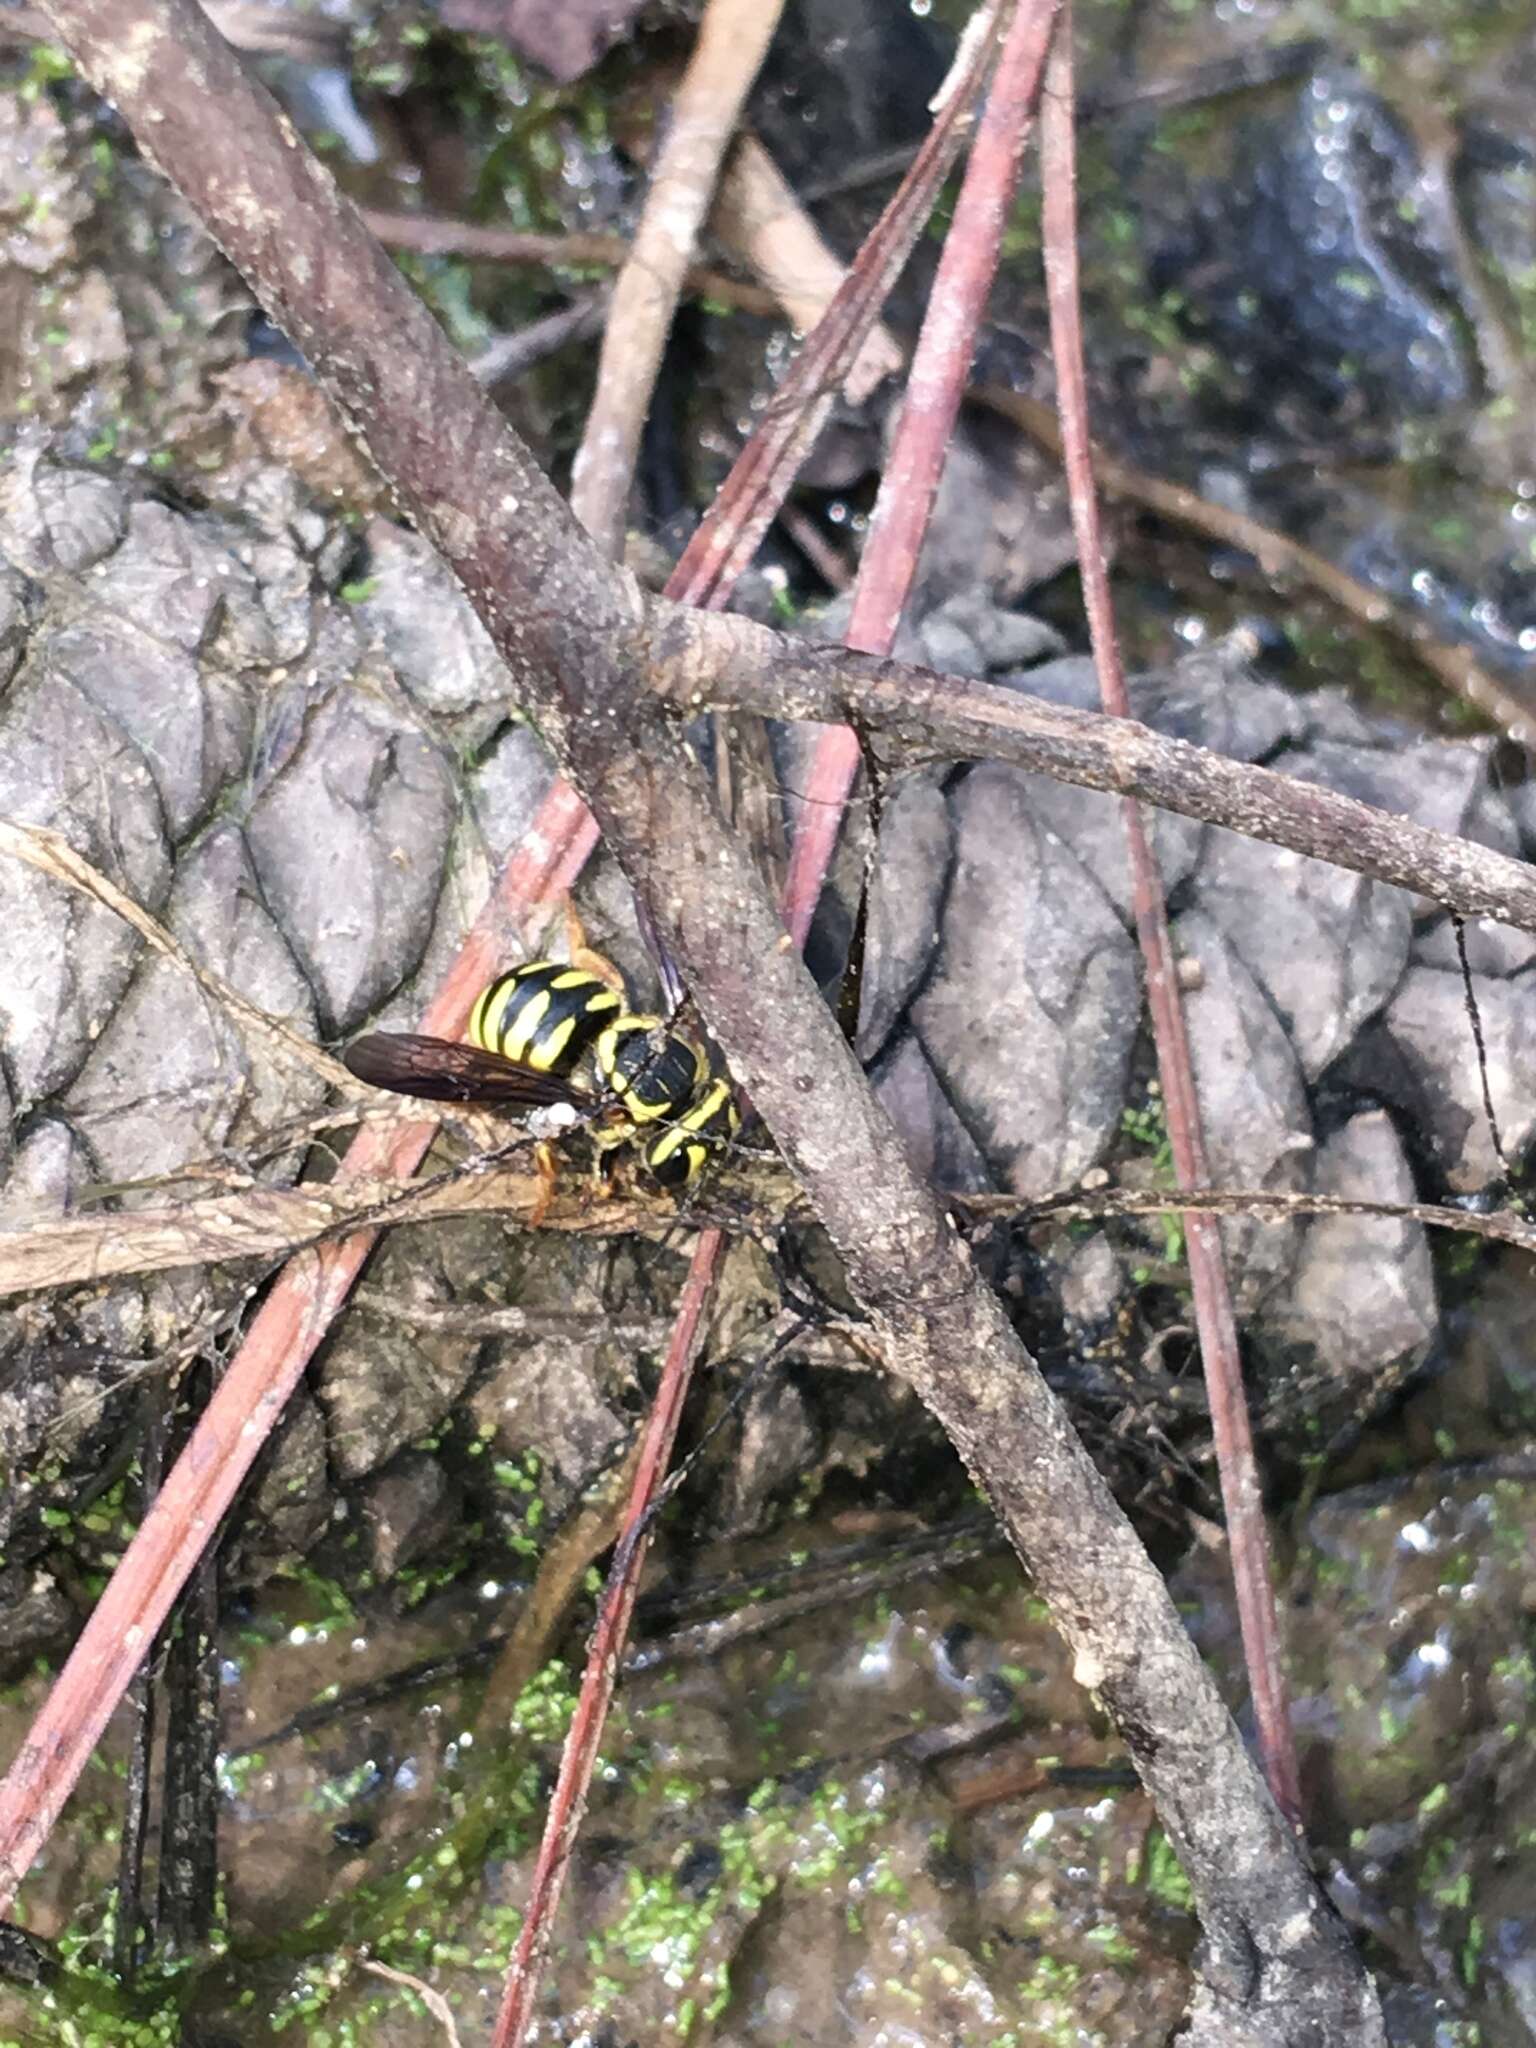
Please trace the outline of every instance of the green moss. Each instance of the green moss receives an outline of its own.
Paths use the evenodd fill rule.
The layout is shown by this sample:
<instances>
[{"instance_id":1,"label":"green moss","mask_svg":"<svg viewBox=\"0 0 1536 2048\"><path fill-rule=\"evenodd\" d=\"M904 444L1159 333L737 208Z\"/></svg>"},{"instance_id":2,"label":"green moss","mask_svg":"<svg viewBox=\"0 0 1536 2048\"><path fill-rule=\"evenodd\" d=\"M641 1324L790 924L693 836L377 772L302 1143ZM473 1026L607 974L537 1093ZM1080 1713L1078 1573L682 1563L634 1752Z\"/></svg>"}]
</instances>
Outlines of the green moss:
<instances>
[{"instance_id":1,"label":"green moss","mask_svg":"<svg viewBox=\"0 0 1536 2048\"><path fill-rule=\"evenodd\" d=\"M1468 1934L1462 1946L1459 1959L1462 1980L1469 1988L1475 1985L1479 1977L1481 1956L1485 1945L1485 1933L1481 1919L1475 1915L1470 1924Z\"/></svg>"},{"instance_id":2,"label":"green moss","mask_svg":"<svg viewBox=\"0 0 1536 2048\"><path fill-rule=\"evenodd\" d=\"M1133 1146L1150 1153L1154 1176L1159 1181L1171 1185L1175 1179L1171 1143L1167 1128L1166 1107L1156 1082L1149 1085L1144 1103L1122 1110L1121 1131ZM1176 1266L1182 1263L1185 1255L1185 1234L1181 1215L1168 1211L1156 1219L1163 1233L1165 1263ZM1135 1275L1140 1285L1152 1277L1144 1267Z\"/></svg>"},{"instance_id":3,"label":"green moss","mask_svg":"<svg viewBox=\"0 0 1536 2048\"><path fill-rule=\"evenodd\" d=\"M569 1668L558 1660L552 1660L528 1683L512 1708L508 1723L511 1733L532 1742L557 1744L563 1740L575 1708L577 1691Z\"/></svg>"},{"instance_id":4,"label":"green moss","mask_svg":"<svg viewBox=\"0 0 1536 2048\"><path fill-rule=\"evenodd\" d=\"M1121 1113L1121 1130L1134 1146L1151 1153L1154 1167L1159 1173L1172 1174L1172 1151L1167 1127L1166 1106L1156 1083L1149 1085L1145 1100L1140 1106L1127 1106Z\"/></svg>"},{"instance_id":5,"label":"green moss","mask_svg":"<svg viewBox=\"0 0 1536 2048\"><path fill-rule=\"evenodd\" d=\"M1145 1846L1141 1880L1148 1895L1165 1906L1184 1912L1193 1911L1193 1894L1187 1877L1170 1843L1160 1829L1153 1829Z\"/></svg>"},{"instance_id":6,"label":"green moss","mask_svg":"<svg viewBox=\"0 0 1536 2048\"><path fill-rule=\"evenodd\" d=\"M543 1460L536 1449L530 1448L512 1457L499 1459L492 1465L492 1476L498 1485L510 1491L526 1496L535 1494Z\"/></svg>"},{"instance_id":7,"label":"green moss","mask_svg":"<svg viewBox=\"0 0 1536 2048\"><path fill-rule=\"evenodd\" d=\"M330 1626L356 1627L358 1617L350 1592L337 1580L301 1562L283 1566L276 1576L302 1588L311 1599L317 1619L315 1625L317 1632Z\"/></svg>"},{"instance_id":8,"label":"green moss","mask_svg":"<svg viewBox=\"0 0 1536 2048\"><path fill-rule=\"evenodd\" d=\"M56 44L40 42L32 46L26 73L17 89L19 98L25 103L35 102L51 86L71 78L76 74L73 60L67 48Z\"/></svg>"},{"instance_id":9,"label":"green moss","mask_svg":"<svg viewBox=\"0 0 1536 2048\"><path fill-rule=\"evenodd\" d=\"M1126 1937L1116 1922L1110 1921L1087 1931L1086 1939L1095 1945L1107 1961L1126 1968L1135 1964L1139 1961L1138 1950Z\"/></svg>"}]
</instances>

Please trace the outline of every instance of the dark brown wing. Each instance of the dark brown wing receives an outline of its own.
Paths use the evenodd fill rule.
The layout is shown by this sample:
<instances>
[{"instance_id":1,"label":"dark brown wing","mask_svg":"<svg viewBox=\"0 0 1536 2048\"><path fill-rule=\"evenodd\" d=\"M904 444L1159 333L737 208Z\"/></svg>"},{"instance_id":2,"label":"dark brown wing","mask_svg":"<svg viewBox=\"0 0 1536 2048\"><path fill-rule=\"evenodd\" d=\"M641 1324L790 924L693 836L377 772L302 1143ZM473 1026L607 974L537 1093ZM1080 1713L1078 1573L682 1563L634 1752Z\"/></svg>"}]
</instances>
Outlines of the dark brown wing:
<instances>
[{"instance_id":1,"label":"dark brown wing","mask_svg":"<svg viewBox=\"0 0 1536 2048\"><path fill-rule=\"evenodd\" d=\"M468 1043L449 1041L419 1034L375 1033L358 1038L341 1056L353 1076L375 1087L430 1100L481 1104L490 1108L530 1109L566 1103L586 1110L596 1105L594 1096L563 1078L528 1067Z\"/></svg>"}]
</instances>

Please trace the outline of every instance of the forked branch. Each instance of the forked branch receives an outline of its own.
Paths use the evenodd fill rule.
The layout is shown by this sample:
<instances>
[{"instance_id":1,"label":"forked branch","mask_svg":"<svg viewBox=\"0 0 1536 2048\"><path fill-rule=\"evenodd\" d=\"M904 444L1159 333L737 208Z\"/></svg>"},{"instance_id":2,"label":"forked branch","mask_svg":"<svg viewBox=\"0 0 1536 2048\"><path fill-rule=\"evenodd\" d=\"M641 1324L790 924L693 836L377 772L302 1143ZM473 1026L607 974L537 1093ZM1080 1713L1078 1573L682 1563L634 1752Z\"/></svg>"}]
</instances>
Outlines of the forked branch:
<instances>
[{"instance_id":1,"label":"forked branch","mask_svg":"<svg viewBox=\"0 0 1536 2048\"><path fill-rule=\"evenodd\" d=\"M652 641L647 681L654 695L688 717L705 708L756 710L785 718L852 724L882 767L896 769L933 761L997 759L1069 783L1146 802L1421 894L1456 913L1536 932L1536 872L1530 864L1299 778L1229 758L1134 723L1034 698L1020 689L939 675L909 664L875 659L798 640L739 617L708 617L655 602L650 611Z\"/></svg>"}]
</instances>

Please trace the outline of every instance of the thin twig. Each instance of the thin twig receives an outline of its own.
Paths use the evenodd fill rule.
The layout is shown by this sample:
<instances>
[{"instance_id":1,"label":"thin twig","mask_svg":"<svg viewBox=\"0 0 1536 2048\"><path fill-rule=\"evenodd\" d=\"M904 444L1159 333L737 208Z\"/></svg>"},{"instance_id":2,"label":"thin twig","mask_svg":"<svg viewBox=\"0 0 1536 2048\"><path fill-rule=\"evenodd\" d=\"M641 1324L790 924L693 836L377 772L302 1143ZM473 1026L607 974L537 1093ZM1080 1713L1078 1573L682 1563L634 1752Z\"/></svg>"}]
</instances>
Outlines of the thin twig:
<instances>
[{"instance_id":1,"label":"thin twig","mask_svg":"<svg viewBox=\"0 0 1536 2048\"><path fill-rule=\"evenodd\" d=\"M1274 1799L1294 1826L1300 1823L1300 1789L1260 1483L1242 1381L1239 1344L1219 1225L1205 1212L1185 1212L1187 1260L1226 1517L1239 1616L1261 1757ZM1072 0L1065 0L1051 56L1042 121L1043 238L1052 347L1065 462L1090 638L1105 711L1123 720L1131 717L1102 545L1089 432L1078 278ZM1131 878L1133 914L1145 969L1147 996L1175 1171L1180 1188L1205 1188L1210 1176L1176 963L1159 874L1139 802L1127 797L1121 804Z\"/></svg>"},{"instance_id":2,"label":"thin twig","mask_svg":"<svg viewBox=\"0 0 1536 2048\"><path fill-rule=\"evenodd\" d=\"M929 308L913 357L897 427L865 541L847 644L859 651L889 654L908 604L999 258L1037 108L1059 0L1035 0L1019 7L1005 37L933 284Z\"/></svg>"},{"instance_id":3,"label":"thin twig","mask_svg":"<svg viewBox=\"0 0 1536 2048\"><path fill-rule=\"evenodd\" d=\"M676 1228L677 1212L670 1200L635 1187L621 1197L595 1202L561 1192L550 1202L540 1176L471 1161L425 1181L374 1176L281 1190L253 1184L231 1194L99 1217L68 1217L0 1233L0 1299L186 1267L298 1253L365 1224L405 1225L472 1215L496 1215L525 1224L542 1209L540 1228L597 1238L665 1233ZM1536 1228L1513 1210L1479 1212L1423 1203L1374 1202L1307 1193L1207 1190L1188 1205L1218 1213L1360 1214L1416 1222L1536 1250ZM949 1194L967 1213L1017 1216L1162 1212L1185 1206L1184 1193L1076 1189L1030 1199ZM399 1301L394 1310L402 1320L474 1334L541 1334L570 1320L516 1309L472 1309ZM731 1230L761 1234L802 1213L790 1185L754 1181L750 1202L733 1189ZM665 1334L665 1321L613 1325L623 1342L654 1344Z\"/></svg>"},{"instance_id":4,"label":"thin twig","mask_svg":"<svg viewBox=\"0 0 1536 2048\"><path fill-rule=\"evenodd\" d=\"M523 1691L551 1656L557 1631L597 1560L621 1542L645 1448L643 1430L636 1433L620 1466L605 1472L542 1550L532 1587L516 1596L515 1615L505 1633L475 1719L475 1729L497 1745L505 1743L509 1718Z\"/></svg>"},{"instance_id":5,"label":"thin twig","mask_svg":"<svg viewBox=\"0 0 1536 2048\"><path fill-rule=\"evenodd\" d=\"M710 218L711 230L750 267L779 303L790 322L802 334L817 326L847 276L846 267L829 247L770 154L755 134L743 133L731 151ZM850 404L860 404L903 365L904 351L883 322L875 322L844 380L844 395Z\"/></svg>"},{"instance_id":6,"label":"thin twig","mask_svg":"<svg viewBox=\"0 0 1536 2048\"><path fill-rule=\"evenodd\" d=\"M1355 578L1322 555L1256 519L1205 499L1192 489L1145 473L1094 443L1091 453L1096 482L1106 494L1253 557L1266 578L1289 576L1310 587L1362 626L1392 635L1457 696L1525 746L1536 748L1536 719L1527 703L1465 649L1443 640L1413 611ZM966 396L1012 421L1040 445L1059 455L1062 446L1060 429L1049 406L999 387L975 385Z\"/></svg>"},{"instance_id":7,"label":"thin twig","mask_svg":"<svg viewBox=\"0 0 1536 2048\"><path fill-rule=\"evenodd\" d=\"M131 1721L122 1809L112 1949L114 1971L125 1984L133 1981L146 1937L153 1941L155 1912L145 1893L145 1852L149 1838L154 1778L156 1691L151 1664L146 1660L135 1674L127 1698ZM138 1452L137 1510L142 1513L157 1492L170 1446L175 1396L164 1384L150 1389L142 1400Z\"/></svg>"},{"instance_id":8,"label":"thin twig","mask_svg":"<svg viewBox=\"0 0 1536 2048\"><path fill-rule=\"evenodd\" d=\"M456 1302L422 1301L372 1288L355 1300L359 1311L400 1324L474 1338L493 1336L589 1342L599 1337L607 1343L639 1349L654 1348L664 1341L671 1326L669 1317L622 1318L603 1310L589 1313L479 1306ZM676 1223L674 1211L667 1220Z\"/></svg>"},{"instance_id":9,"label":"thin twig","mask_svg":"<svg viewBox=\"0 0 1536 2048\"><path fill-rule=\"evenodd\" d=\"M855 575L841 552L826 538L821 529L810 516L791 501L781 507L778 517L781 528L831 590L839 593L852 587Z\"/></svg>"},{"instance_id":10,"label":"thin twig","mask_svg":"<svg viewBox=\"0 0 1536 2048\"><path fill-rule=\"evenodd\" d=\"M998 759L1068 783L1144 801L1426 896L1451 911L1536 932L1536 873L1530 864L1277 770L1237 761L1137 724L1031 697L1021 690L941 676L908 664L870 659L783 635L738 615L707 617L657 602L651 606L647 687L684 716L731 706L796 720L857 725L880 764L891 770L937 761Z\"/></svg>"},{"instance_id":11,"label":"thin twig","mask_svg":"<svg viewBox=\"0 0 1536 2048\"><path fill-rule=\"evenodd\" d=\"M471 372L490 389L522 376L547 357L574 342L588 340L601 331L608 312L610 289L600 285L576 296L567 305L512 332L497 336L468 360Z\"/></svg>"},{"instance_id":12,"label":"thin twig","mask_svg":"<svg viewBox=\"0 0 1536 2048\"><path fill-rule=\"evenodd\" d=\"M1329 54L1327 43L1315 37L1268 46L1260 45L1159 77L1122 74L1079 100L1079 127L1133 110L1191 106L1239 93L1267 89L1284 80L1313 73ZM911 163L915 146L908 144L873 154L804 184L801 197L807 205L900 175Z\"/></svg>"},{"instance_id":13,"label":"thin twig","mask_svg":"<svg viewBox=\"0 0 1536 2048\"><path fill-rule=\"evenodd\" d=\"M643 427L683 279L716 188L721 162L777 24L783 0L707 0L689 63L671 103L668 122L630 254L615 283L591 408L572 472L571 508L599 547L615 559L621 554L629 493Z\"/></svg>"},{"instance_id":14,"label":"thin twig","mask_svg":"<svg viewBox=\"0 0 1536 2048\"><path fill-rule=\"evenodd\" d=\"M936 1542L930 1538L904 1555L876 1555L864 1566L844 1566L833 1575L817 1563L806 1576L810 1583L791 1583L789 1590L776 1596L759 1584L750 1596L721 1616L679 1625L665 1634L647 1638L626 1660L626 1671L653 1671L671 1662L717 1659L746 1642L831 1606L846 1614L856 1604L917 1578L933 1577L1003 1548L1002 1536L993 1520L979 1519L960 1532L948 1532Z\"/></svg>"},{"instance_id":15,"label":"thin twig","mask_svg":"<svg viewBox=\"0 0 1536 2048\"><path fill-rule=\"evenodd\" d=\"M443 1995L416 1976L380 1962L376 1959L364 1956L358 1959L360 1968L388 1983L407 1989L415 1995L442 2027L448 2048L461 2048L461 2040L452 2011Z\"/></svg>"},{"instance_id":16,"label":"thin twig","mask_svg":"<svg viewBox=\"0 0 1536 2048\"><path fill-rule=\"evenodd\" d=\"M718 608L752 559L865 342L897 276L903 268L975 118L974 103L993 59L999 11L987 1L973 15L936 106L936 118L905 179L865 240L855 263L781 384L767 418L740 457L690 541L668 586L667 595L690 606Z\"/></svg>"},{"instance_id":17,"label":"thin twig","mask_svg":"<svg viewBox=\"0 0 1536 2048\"><path fill-rule=\"evenodd\" d=\"M242 1030L268 1045L274 1052L311 1071L329 1085L355 1094L356 1085L346 1068L288 1024L262 1010L217 973L199 964L162 924L72 847L62 834L49 828L0 819L0 853L20 860L52 879L80 892L121 918L160 954L182 968Z\"/></svg>"},{"instance_id":18,"label":"thin twig","mask_svg":"<svg viewBox=\"0 0 1536 2048\"><path fill-rule=\"evenodd\" d=\"M232 47L253 53L284 55L309 64L346 65L349 58L350 33L345 23L309 14L300 15L279 1L265 5L262 0L199 0L206 13ZM26 6L6 7L0 18L0 49L13 41L52 40L56 31L42 12Z\"/></svg>"},{"instance_id":19,"label":"thin twig","mask_svg":"<svg viewBox=\"0 0 1536 2048\"><path fill-rule=\"evenodd\" d=\"M557 270L621 269L631 258L633 244L623 235L582 230L560 235L507 229L440 216L363 209L363 219L384 246L426 255L451 255L494 264L537 265ZM769 318L780 316L781 306L772 292L715 268L690 263L684 270L682 288L690 294Z\"/></svg>"},{"instance_id":20,"label":"thin twig","mask_svg":"<svg viewBox=\"0 0 1536 2048\"><path fill-rule=\"evenodd\" d=\"M1042 1219L1165 1215L1195 1210L1213 1215L1254 1216L1347 1216L1377 1219L1399 1225L1416 1224L1536 1252L1536 1224L1514 1209L1483 1211L1416 1202L1397 1202L1306 1191L1219 1189L1153 1189L1113 1186L1102 1189L1064 1189L1036 1197L955 1192L950 1199L964 1214L1029 1223Z\"/></svg>"},{"instance_id":21,"label":"thin twig","mask_svg":"<svg viewBox=\"0 0 1536 2048\"><path fill-rule=\"evenodd\" d=\"M1002 239L1039 93L1058 0L1022 0L1008 27L933 286L859 570L845 644L856 651L889 655L910 594ZM802 946L814 914L861 759L857 734L843 726L821 733L806 776L801 818L783 896L787 924Z\"/></svg>"},{"instance_id":22,"label":"thin twig","mask_svg":"<svg viewBox=\"0 0 1536 2048\"><path fill-rule=\"evenodd\" d=\"M33 1228L0 1232L0 1298L186 1267L300 1252L377 1220L394 1225L472 1215L500 1215L525 1225L540 1215L542 1228L601 1238L676 1227L676 1205L651 1194L593 1204L565 1194L546 1204L547 1189L538 1174L502 1166L492 1171L457 1169L422 1184L389 1169L387 1153L370 1176L354 1168L330 1183L282 1189L258 1186L235 1195L202 1198L164 1208L52 1220Z\"/></svg>"},{"instance_id":23,"label":"thin twig","mask_svg":"<svg viewBox=\"0 0 1536 2048\"><path fill-rule=\"evenodd\" d=\"M521 2048L532 2020L542 1965L553 1933L553 1916L585 1808L588 1789L636 1599L645 1556L644 1523L670 1462L690 1376L724 1241L717 1231L702 1235L679 1305L668 1360L647 1425L625 1519L625 1536L606 1585L572 1724L563 1753L559 1778L546 1815L545 1830L491 2048Z\"/></svg>"}]
</instances>

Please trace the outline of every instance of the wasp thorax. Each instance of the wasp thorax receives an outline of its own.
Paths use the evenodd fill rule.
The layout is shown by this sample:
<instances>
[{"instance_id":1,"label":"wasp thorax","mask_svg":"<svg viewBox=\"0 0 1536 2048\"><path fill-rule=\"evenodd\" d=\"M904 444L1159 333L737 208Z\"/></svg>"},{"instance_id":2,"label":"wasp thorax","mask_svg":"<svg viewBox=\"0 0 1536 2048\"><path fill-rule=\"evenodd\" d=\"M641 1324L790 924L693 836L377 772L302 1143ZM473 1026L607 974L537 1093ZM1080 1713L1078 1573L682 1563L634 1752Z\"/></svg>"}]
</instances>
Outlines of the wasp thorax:
<instances>
[{"instance_id":1,"label":"wasp thorax","mask_svg":"<svg viewBox=\"0 0 1536 2048\"><path fill-rule=\"evenodd\" d=\"M599 1075L636 1123L681 1115L709 1074L708 1060L701 1045L667 1029L660 1017L626 1015L609 1024L597 1041L596 1060Z\"/></svg>"}]
</instances>

